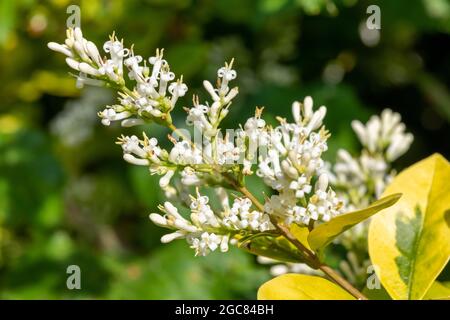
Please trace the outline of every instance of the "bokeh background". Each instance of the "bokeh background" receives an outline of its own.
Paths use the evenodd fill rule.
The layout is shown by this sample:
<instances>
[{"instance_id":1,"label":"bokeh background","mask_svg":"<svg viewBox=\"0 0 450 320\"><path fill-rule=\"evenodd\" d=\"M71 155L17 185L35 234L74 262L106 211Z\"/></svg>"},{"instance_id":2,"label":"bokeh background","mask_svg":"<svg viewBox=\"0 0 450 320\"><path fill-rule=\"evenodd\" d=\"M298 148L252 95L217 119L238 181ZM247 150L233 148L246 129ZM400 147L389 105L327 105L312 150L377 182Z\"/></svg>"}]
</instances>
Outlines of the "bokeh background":
<instances>
[{"instance_id":1,"label":"bokeh background","mask_svg":"<svg viewBox=\"0 0 450 320\"><path fill-rule=\"evenodd\" d=\"M233 129L254 113L255 106L265 106L266 117L273 120L275 115L289 116L291 101L312 95L316 103L328 106L327 126L332 132L327 160L333 161L337 148L344 147L357 153L359 147L349 125L352 119L366 120L387 106L401 113L408 129L416 136L412 148L398 163L398 170L437 151L449 158L450 82L450 2L446 0L388 0L382 1L332 0L171 0L66 1L0 0L0 298L43 298L208 299L255 298L258 286L270 277L267 266L258 265L253 257L235 249L227 254L214 253L205 258L196 258L183 240L163 246L158 240L163 232L148 220L148 216L164 198L157 184L158 178L149 175L147 169L128 165L121 158L122 150L113 143L119 134L136 130L101 126L95 114L103 106L114 101L113 93L103 89L77 89L62 56L46 49L47 41L63 42L65 37L66 9L70 4L80 4L82 28L86 36L101 46L113 30L129 44L134 43L136 52L147 57L153 55L155 48L163 48L175 74L183 74L190 89L182 103L189 106L192 93L205 97L200 85L203 79L214 80L217 68L234 56L240 93L225 125ZM381 28L379 32L365 30L366 9L372 3L381 7ZM66 289L66 267L72 264L80 265L82 290ZM151 135L163 139L168 131L151 125L144 129ZM175 122L183 127L183 110L175 110ZM251 181L252 189L265 190L257 181Z\"/></svg>"}]
</instances>

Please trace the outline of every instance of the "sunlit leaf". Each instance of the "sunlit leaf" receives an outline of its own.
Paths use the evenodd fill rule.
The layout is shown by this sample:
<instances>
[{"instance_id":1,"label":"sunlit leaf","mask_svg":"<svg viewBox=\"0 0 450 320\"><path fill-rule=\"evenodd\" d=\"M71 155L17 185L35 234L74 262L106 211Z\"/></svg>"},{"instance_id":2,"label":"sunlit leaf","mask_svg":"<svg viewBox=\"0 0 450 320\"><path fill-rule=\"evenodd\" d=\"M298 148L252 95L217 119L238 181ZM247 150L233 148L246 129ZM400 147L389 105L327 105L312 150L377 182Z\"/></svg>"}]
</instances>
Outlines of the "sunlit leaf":
<instances>
[{"instance_id":1,"label":"sunlit leaf","mask_svg":"<svg viewBox=\"0 0 450 320\"><path fill-rule=\"evenodd\" d=\"M438 299L450 299L450 288L446 287L446 286L439 282L435 281L430 288L426 294L425 293L424 299L433 299L431 300Z\"/></svg>"},{"instance_id":2,"label":"sunlit leaf","mask_svg":"<svg viewBox=\"0 0 450 320\"><path fill-rule=\"evenodd\" d=\"M303 244L306 248L311 249L309 244L308 241L308 237L310 233L309 229L307 227L296 225L298 224L292 224L291 228L290 226L290 231L296 238L299 242Z\"/></svg>"},{"instance_id":3,"label":"sunlit leaf","mask_svg":"<svg viewBox=\"0 0 450 320\"><path fill-rule=\"evenodd\" d=\"M261 300L354 300L355 298L343 289L331 282L321 277L298 274L286 274L275 278L267 282L260 287L258 291L258 299Z\"/></svg>"},{"instance_id":4,"label":"sunlit leaf","mask_svg":"<svg viewBox=\"0 0 450 320\"><path fill-rule=\"evenodd\" d=\"M377 273L383 285L391 296L395 299L422 299L439 274L445 266L450 256L450 164L440 154L435 154L402 171L385 190L385 194L397 192L402 192L403 196L396 204L375 217L371 222L369 230L369 253L373 264L378 266Z\"/></svg>"},{"instance_id":5,"label":"sunlit leaf","mask_svg":"<svg viewBox=\"0 0 450 320\"><path fill-rule=\"evenodd\" d=\"M392 194L376 201L367 208L349 213L338 216L327 222L318 226L312 230L308 237L308 242L313 250L318 250L326 246L340 234L384 209L391 206L398 201L402 194L396 193L397 194Z\"/></svg>"}]
</instances>

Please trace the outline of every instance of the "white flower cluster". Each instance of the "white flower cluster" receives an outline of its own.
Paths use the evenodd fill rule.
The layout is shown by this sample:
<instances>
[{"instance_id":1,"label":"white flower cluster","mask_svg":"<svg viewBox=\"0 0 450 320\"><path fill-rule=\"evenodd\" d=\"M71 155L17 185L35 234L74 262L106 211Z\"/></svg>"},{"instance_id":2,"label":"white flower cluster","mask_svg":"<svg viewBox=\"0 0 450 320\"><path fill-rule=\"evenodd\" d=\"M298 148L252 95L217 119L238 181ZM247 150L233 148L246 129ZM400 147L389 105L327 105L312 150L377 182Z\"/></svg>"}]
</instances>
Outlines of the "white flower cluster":
<instances>
[{"instance_id":1,"label":"white flower cluster","mask_svg":"<svg viewBox=\"0 0 450 320\"><path fill-rule=\"evenodd\" d=\"M338 150L336 164L331 168L325 167L323 168L328 174L330 184L337 190L337 198L344 201L341 210L349 212L365 208L380 197L387 185L395 175L395 171L391 169L392 162L405 153L409 148L413 140L412 134L405 132L405 126L401 121L400 115L393 112L389 109L385 109L380 116L373 116L365 125L356 120L352 122L352 126L363 147L361 154L357 157L353 157L347 150L342 149ZM370 263L367 252L367 236L369 220L354 226L334 241L341 244L349 250L345 259L340 262L339 268L346 278L353 283L365 283L367 267ZM271 273L275 276L289 272L307 274L317 274L317 271L310 268L306 265L301 263L282 263L259 256L258 261L263 264L274 264L271 268ZM302 175L297 181L291 182L290 187L301 197L311 192L312 187ZM289 197L276 198L276 206L279 211L288 210L293 204ZM299 213L305 214L304 207ZM324 193L320 194L325 197Z\"/></svg>"},{"instance_id":2,"label":"white flower cluster","mask_svg":"<svg viewBox=\"0 0 450 320\"><path fill-rule=\"evenodd\" d=\"M148 167L151 173L161 175L159 185L166 193L167 197L189 205L191 218L185 219L171 202L167 202L159 208L165 215L151 214L150 219L158 225L174 230L162 238L163 243L184 237L198 255L204 255L219 248L223 251L228 250L228 244L247 237L279 231L276 227L280 222L288 226L293 223L314 227L315 222L325 222L342 213L342 202L331 188L321 155L326 151L328 134L323 125L327 107L322 106L314 111L312 97L306 97L302 103L294 101L292 108L294 122L290 123L279 117L279 125L273 129L261 117L263 108L257 108L254 116L249 119L238 130L222 135L220 123L228 114L231 103L238 93L238 88L230 85L237 76L232 60L217 71L216 86L205 80L203 85L211 100L201 103L197 96L193 96L193 106L185 109L187 113L186 123L201 134L201 141L191 141L189 131L182 131L174 126L170 115L179 97L185 96L187 89L181 78L176 81L167 61L163 59L163 50L157 50L156 55L147 61L133 52L133 48L127 49L113 34L102 48L110 57L102 57L94 44L84 38L79 28L67 30L67 38L64 44L49 43L50 49L63 53L69 66L78 72L78 84L103 85L118 90L119 104L108 107L99 113L102 123L108 125L114 121L121 121L121 125L126 127L152 122L165 126L173 132L168 139L174 144L170 150L160 147L156 138L129 136L122 136L117 143L123 148L123 157L127 162ZM208 203L210 199L197 193L196 197L185 197L191 186L201 187L207 185L229 188L242 193L245 197L235 199L230 208L226 193L221 192L220 198L223 210L216 214ZM262 204L245 189L245 176L253 174L254 164L258 175L275 193ZM134 83L134 87L130 90L125 83ZM128 81L124 77L124 73L128 73Z\"/></svg>"},{"instance_id":3,"label":"white flower cluster","mask_svg":"<svg viewBox=\"0 0 450 320\"><path fill-rule=\"evenodd\" d=\"M405 132L406 126L401 121L401 116L389 109L384 109L380 116L373 116L365 125L356 120L352 122L352 126L363 147L361 153L356 158L347 151L342 149L338 151L336 163L333 168L333 172L330 176L332 185L338 190L338 196L343 199L346 211L352 211L365 208L371 203L380 198L386 187L397 173L392 168L392 163L408 150L413 140L412 134ZM348 250L347 259L341 260L340 269L347 279L353 283L364 282L367 276L366 267L370 262L367 251L367 237L370 218L352 228L335 240Z\"/></svg>"},{"instance_id":4,"label":"white flower cluster","mask_svg":"<svg viewBox=\"0 0 450 320\"><path fill-rule=\"evenodd\" d=\"M202 183L201 177L202 173L197 171L192 167L196 164L201 164L203 161L202 153L197 148L186 141L173 141L174 145L170 152L160 147L156 138L148 138L144 132L142 141L136 136L123 136L119 138L117 144L121 145L123 150L123 157L125 161L135 165L148 166L151 174L157 174L162 176L159 181L160 187L168 194L176 192L170 185L171 180L179 168L181 171L181 181L185 186L198 185Z\"/></svg>"},{"instance_id":5,"label":"white flower cluster","mask_svg":"<svg viewBox=\"0 0 450 320\"><path fill-rule=\"evenodd\" d=\"M114 87L120 92L119 104L110 106L98 113L104 125L109 125L113 121L121 121L122 126L127 127L144 123L144 121L171 122L169 112L174 108L178 98L184 96L188 89L181 78L175 81L175 74L171 72L167 61L163 59L163 50L156 50L156 55L147 60L152 66L151 70L142 56L134 55L133 49L124 48L123 41L119 41L113 34L103 46L104 53L109 54L109 58L102 57L96 45L84 38L80 28L67 29L67 38L64 44L49 42L48 47L67 56L66 63L73 69L78 72L77 81L78 86L89 85ZM125 86L124 69L128 70L128 78L136 83L132 91ZM170 97L166 97L169 92Z\"/></svg>"},{"instance_id":6,"label":"white flower cluster","mask_svg":"<svg viewBox=\"0 0 450 320\"><path fill-rule=\"evenodd\" d=\"M236 230L244 229L248 229L254 231L258 231L263 232L272 229L273 227L271 224L270 219L268 215L261 212L255 210L251 210L252 204L250 200L246 198L242 198L240 199L235 199L232 207L230 210L226 210L223 214L223 224L229 228Z\"/></svg>"},{"instance_id":7,"label":"white flower cluster","mask_svg":"<svg viewBox=\"0 0 450 320\"><path fill-rule=\"evenodd\" d=\"M175 230L174 232L165 235L160 239L164 244L175 239L185 239L195 251L197 255L204 256L218 248L223 252L228 251L229 245L235 235L243 231L247 231L250 233L256 233L274 229L267 214L251 209L252 205L251 201L246 198L239 198L235 199L230 210L227 196L222 201L224 211L216 214L209 204L209 198L199 194L197 189L197 197L191 197L190 210L190 219L184 218L170 202L166 202L158 208L165 213L165 216L155 213L150 214L150 219L159 226Z\"/></svg>"},{"instance_id":8,"label":"white flower cluster","mask_svg":"<svg viewBox=\"0 0 450 320\"><path fill-rule=\"evenodd\" d=\"M374 154L376 153L384 155L387 161L390 162L394 161L408 150L413 140L413 136L409 133L405 133L406 127L401 121L401 115L389 109L384 109L380 116L372 116L365 126L359 121L355 119L352 123L352 127L357 135L363 147L367 149L369 153Z\"/></svg>"},{"instance_id":9,"label":"white flower cluster","mask_svg":"<svg viewBox=\"0 0 450 320\"><path fill-rule=\"evenodd\" d=\"M328 174L323 172L324 162L321 158L322 153L328 149L326 141L329 135L322 125L327 109L323 106L313 112L313 101L311 97L306 97L303 103L294 102L292 109L295 123L289 123L284 119L279 119L280 125L274 129L270 129L265 133L264 124L257 114L254 118L248 120L245 126L249 139L258 139L260 144L266 142L267 152L259 156L257 175L261 177L267 185L279 193L270 197L265 206L265 210L269 213L283 218L287 224L295 223L308 225L317 221L327 221L342 212L342 202L336 197L336 193L328 186Z\"/></svg>"},{"instance_id":10,"label":"white flower cluster","mask_svg":"<svg viewBox=\"0 0 450 320\"><path fill-rule=\"evenodd\" d=\"M332 179L332 184L344 191L341 196L346 202L348 209L353 210L363 208L380 197L386 186L391 180L396 173L391 168L392 162L405 153L409 148L413 140L412 133L405 133L406 127L402 122L400 114L392 112L390 109L384 109L380 116L373 116L365 125L356 120L352 122L352 126L363 147L363 149L359 157L354 157L347 151L341 148L338 152L336 164L334 165Z\"/></svg>"},{"instance_id":11,"label":"white flower cluster","mask_svg":"<svg viewBox=\"0 0 450 320\"><path fill-rule=\"evenodd\" d=\"M217 73L217 89L208 81L204 79L203 83L204 87L209 94L213 102L211 103L200 104L197 96L193 98L194 106L191 108L186 110L188 114L186 121L187 125L192 125L201 131L208 138L214 138L218 132L218 126L223 119L225 118L229 111L229 107L233 98L237 96L238 92L237 86L231 89L229 87L229 82L235 79L237 75L236 71L232 69L233 64L233 60L229 63L225 63L225 66L220 68Z\"/></svg>"}]
</instances>

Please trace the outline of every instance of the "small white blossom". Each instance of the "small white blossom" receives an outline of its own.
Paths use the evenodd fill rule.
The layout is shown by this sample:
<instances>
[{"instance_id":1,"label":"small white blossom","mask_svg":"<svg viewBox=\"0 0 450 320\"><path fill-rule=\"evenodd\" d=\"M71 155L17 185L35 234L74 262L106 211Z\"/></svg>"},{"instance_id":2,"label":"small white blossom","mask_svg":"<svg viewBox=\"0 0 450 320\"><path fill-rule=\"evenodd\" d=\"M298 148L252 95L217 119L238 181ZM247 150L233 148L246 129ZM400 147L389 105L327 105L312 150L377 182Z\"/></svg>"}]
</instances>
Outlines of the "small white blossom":
<instances>
[{"instance_id":1,"label":"small white blossom","mask_svg":"<svg viewBox=\"0 0 450 320\"><path fill-rule=\"evenodd\" d=\"M358 137L362 145L371 153L385 153L386 159L389 161L394 161L408 150L413 140L413 136L409 133L405 133L406 126L401 121L400 114L392 112L390 109L386 109L381 113L381 117L376 116L372 116L365 126L357 120L352 121L352 126Z\"/></svg>"},{"instance_id":2,"label":"small white blossom","mask_svg":"<svg viewBox=\"0 0 450 320\"><path fill-rule=\"evenodd\" d=\"M233 58L230 63L225 63L225 66L219 69L217 73L218 78L222 81L219 82L221 82L219 90L218 90L220 95L222 96L226 95L229 91L228 82L235 79L237 75L236 71L232 69L232 68L234 60Z\"/></svg>"},{"instance_id":3,"label":"small white blossom","mask_svg":"<svg viewBox=\"0 0 450 320\"><path fill-rule=\"evenodd\" d=\"M228 204L228 197L224 195L223 191L218 193L222 199L221 201L224 211L219 213L215 213L209 204L209 197L200 194L197 190L197 196L190 199L190 220L184 218L179 214L178 209L169 202L165 202L164 205L159 207L165 214L164 216L154 213L150 215L150 219L156 224L163 227L177 230L163 237L161 241L166 241L173 238L186 238L186 240L196 252L196 255L205 255L219 247L222 252L227 252L229 243L233 242L229 234L235 234L243 231L254 232L263 232L274 229L268 214L252 209L253 204L248 198L239 198L235 199L231 208Z\"/></svg>"},{"instance_id":4,"label":"small white blossom","mask_svg":"<svg viewBox=\"0 0 450 320\"><path fill-rule=\"evenodd\" d=\"M203 181L200 176L193 168L188 166L189 167L185 167L181 173L181 181L183 185L190 186L197 186L203 183Z\"/></svg>"},{"instance_id":5,"label":"small white blossom","mask_svg":"<svg viewBox=\"0 0 450 320\"><path fill-rule=\"evenodd\" d=\"M274 228L271 223L268 215L263 213L256 210L251 210L252 203L249 199L245 198L240 198L235 200L231 209L224 212L223 215L223 224L229 228L233 228L238 230L241 229L245 230L246 229L263 232Z\"/></svg>"},{"instance_id":6,"label":"small white blossom","mask_svg":"<svg viewBox=\"0 0 450 320\"><path fill-rule=\"evenodd\" d=\"M209 234L208 232L204 232L198 237L190 239L191 245L191 249L192 247L195 251L195 255L198 256L205 256L212 251L214 251L221 245L222 241L222 237L217 235L213 233Z\"/></svg>"},{"instance_id":7,"label":"small white blossom","mask_svg":"<svg viewBox=\"0 0 450 320\"><path fill-rule=\"evenodd\" d=\"M170 152L169 159L172 162L176 164L190 165L195 164L199 164L203 162L203 159L201 150L193 146L187 141L181 141L176 143Z\"/></svg>"},{"instance_id":8,"label":"small white blossom","mask_svg":"<svg viewBox=\"0 0 450 320\"><path fill-rule=\"evenodd\" d=\"M310 193L312 189L312 186L308 183L308 179L305 175L301 175L298 179L291 182L289 187L296 192L295 194L297 198L304 198L306 194Z\"/></svg>"}]
</instances>

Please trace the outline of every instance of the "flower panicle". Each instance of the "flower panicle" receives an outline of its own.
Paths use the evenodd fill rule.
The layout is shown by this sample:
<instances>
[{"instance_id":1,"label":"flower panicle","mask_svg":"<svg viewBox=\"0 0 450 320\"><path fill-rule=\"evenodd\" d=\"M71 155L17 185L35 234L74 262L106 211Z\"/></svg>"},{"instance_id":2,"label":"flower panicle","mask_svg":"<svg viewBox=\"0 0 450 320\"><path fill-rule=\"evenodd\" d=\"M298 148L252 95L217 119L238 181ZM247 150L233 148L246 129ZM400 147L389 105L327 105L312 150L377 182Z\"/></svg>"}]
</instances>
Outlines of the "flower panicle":
<instances>
[{"instance_id":1,"label":"flower panicle","mask_svg":"<svg viewBox=\"0 0 450 320\"><path fill-rule=\"evenodd\" d=\"M53 42L48 43L49 48L66 56L66 64L77 73L77 86L81 88L85 85L106 86L116 89L119 95L118 104L107 107L98 114L103 124L107 126L116 121L121 121L122 127L130 127L154 121L167 125L171 124L170 112L174 109L179 98L184 96L189 89L181 77L175 80L175 75L170 69L168 62L163 57L164 49L157 49L155 55L146 60L141 55L135 55L133 46L125 49L123 40L118 40L114 32L104 44L102 49L107 56L103 57L95 44L84 37L81 28L68 28L64 45ZM127 81L134 84L131 90L126 85ZM125 72L128 78L126 81Z\"/></svg>"},{"instance_id":2,"label":"flower panicle","mask_svg":"<svg viewBox=\"0 0 450 320\"><path fill-rule=\"evenodd\" d=\"M161 242L166 243L176 239L185 239L194 250L196 255L204 256L219 248L223 252L228 251L229 243L234 243L233 238L234 236L243 232L256 233L275 229L271 223L268 215L253 209L251 201L246 198L236 198L230 208L227 204L220 213L215 213L209 204L209 197L201 195L198 190L196 196L190 196L190 219L182 217L177 208L168 201L158 207L165 215L153 213L149 216L153 223L174 231L161 237ZM225 201L229 201L227 197Z\"/></svg>"},{"instance_id":3,"label":"flower panicle","mask_svg":"<svg viewBox=\"0 0 450 320\"><path fill-rule=\"evenodd\" d=\"M131 127L153 122L173 130L168 138L173 144L170 149L161 147L157 139L143 134L141 138L135 135L118 137L117 143L122 149L124 160L134 165L147 166L151 174L160 175L159 185L169 200L159 207L162 214L152 213L149 217L156 225L172 230L160 240L165 243L178 239L185 239L198 255L202 256L216 250L227 251L229 246L243 237L251 237L278 231L275 227L279 222L288 226L295 224L311 227L330 220L344 212L347 208L340 195L334 189L336 177L327 166L321 155L328 150L327 140L330 136L324 125L327 110L325 106L314 107L313 99L309 96L291 106L293 122L277 116L278 125L272 127L263 118L264 107L257 107L253 116L245 120L237 130L223 134L221 125L239 91L238 87L231 84L238 78L233 58L217 70L215 85L206 79L202 84L208 95L208 101L201 101L197 95L193 95L192 106L183 108L186 112L186 124L202 134L201 141L190 141L189 132L178 129L172 123L171 113L180 99L186 95L188 88L182 76L176 77L164 55L164 49L156 49L155 55L147 59L135 53L134 45L126 49L123 42L113 33L103 45L102 54L95 44L84 37L80 28L67 29L67 36L64 44L48 43L49 48L66 56L66 64L75 71L78 85L98 85L110 87L117 91L117 103L105 106L98 114L103 125L108 126L119 121L122 127ZM354 121L353 126L369 156L379 150L386 159L394 159L403 152L404 145L412 141L396 114L387 111L378 119L370 120L366 126ZM245 176L256 174L271 190L272 194L267 196L263 204L256 203L254 197L244 193L240 187L245 185ZM216 210L209 204L209 197L200 194L198 188L195 195L190 195L189 189L209 186L216 187L222 209ZM341 165L341 173L345 165L356 171L359 163L342 150L339 155L349 163ZM243 193L245 197L236 197L230 205L225 187ZM175 205L175 200L189 206L189 217L184 217ZM364 157L363 162L371 162Z\"/></svg>"}]
</instances>

